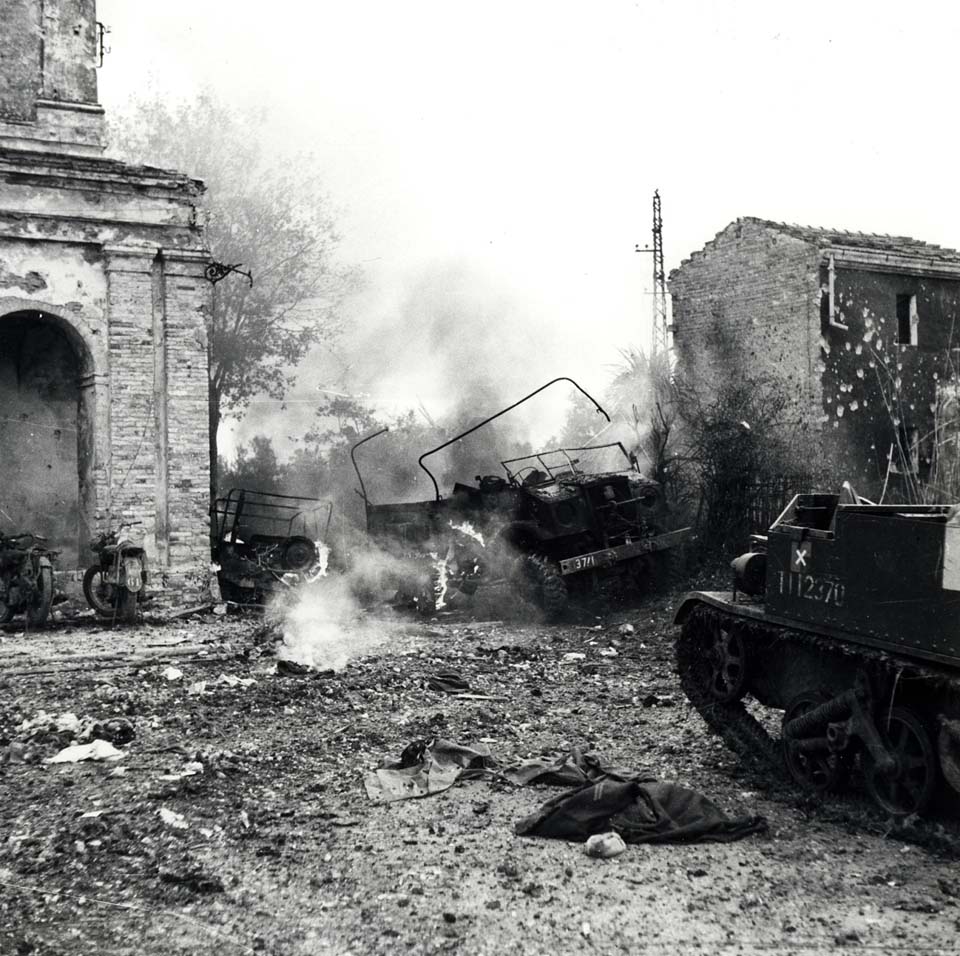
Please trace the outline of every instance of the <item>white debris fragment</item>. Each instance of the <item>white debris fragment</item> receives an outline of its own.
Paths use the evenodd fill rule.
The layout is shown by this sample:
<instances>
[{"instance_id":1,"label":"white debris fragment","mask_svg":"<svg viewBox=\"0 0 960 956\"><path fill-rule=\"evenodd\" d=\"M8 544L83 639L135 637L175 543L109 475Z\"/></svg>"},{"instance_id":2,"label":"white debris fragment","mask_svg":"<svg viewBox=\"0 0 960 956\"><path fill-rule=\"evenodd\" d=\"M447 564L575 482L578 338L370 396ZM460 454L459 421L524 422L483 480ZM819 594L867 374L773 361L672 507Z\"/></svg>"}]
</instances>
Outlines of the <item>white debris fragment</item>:
<instances>
[{"instance_id":1,"label":"white debris fragment","mask_svg":"<svg viewBox=\"0 0 960 956\"><path fill-rule=\"evenodd\" d=\"M161 676L168 681L173 682L182 679L184 675L182 671L174 666L170 665L161 672Z\"/></svg>"},{"instance_id":2,"label":"white debris fragment","mask_svg":"<svg viewBox=\"0 0 960 956\"><path fill-rule=\"evenodd\" d=\"M184 816L162 806L158 812L158 814L164 823L176 829L185 830L189 828L189 824Z\"/></svg>"},{"instance_id":3,"label":"white debris fragment","mask_svg":"<svg viewBox=\"0 0 960 956\"><path fill-rule=\"evenodd\" d=\"M99 761L104 760L113 760L123 758L124 754L107 741L97 739L87 744L76 745L65 748L49 759L48 763L74 763L87 760Z\"/></svg>"},{"instance_id":4,"label":"white debris fragment","mask_svg":"<svg viewBox=\"0 0 960 956\"><path fill-rule=\"evenodd\" d=\"M592 835L586 842L584 852L589 856L604 859L611 858L619 855L626 850L626 845L621 836L615 832Z\"/></svg>"}]
</instances>

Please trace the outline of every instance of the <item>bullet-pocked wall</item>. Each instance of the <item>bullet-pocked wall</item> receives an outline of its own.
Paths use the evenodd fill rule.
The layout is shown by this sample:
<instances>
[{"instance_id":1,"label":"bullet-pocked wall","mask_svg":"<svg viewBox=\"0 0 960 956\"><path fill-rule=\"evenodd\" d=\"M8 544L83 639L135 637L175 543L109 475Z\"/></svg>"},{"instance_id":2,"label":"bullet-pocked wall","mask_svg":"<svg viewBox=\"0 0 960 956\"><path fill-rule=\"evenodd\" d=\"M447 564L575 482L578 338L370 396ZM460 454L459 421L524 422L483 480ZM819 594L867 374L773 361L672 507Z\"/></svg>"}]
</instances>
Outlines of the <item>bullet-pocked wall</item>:
<instances>
[{"instance_id":1,"label":"bullet-pocked wall","mask_svg":"<svg viewBox=\"0 0 960 956\"><path fill-rule=\"evenodd\" d=\"M788 402L784 428L810 469L828 486L850 479L861 494L897 498L913 497L950 453L956 495L960 489L960 252L904 237L845 232L744 218L729 225L670 274L678 367L699 388L709 389L709 382L742 375L771 376ZM943 425L954 422L945 442Z\"/></svg>"},{"instance_id":2,"label":"bullet-pocked wall","mask_svg":"<svg viewBox=\"0 0 960 956\"><path fill-rule=\"evenodd\" d=\"M0 0L5 38L17 33L21 41L0 44L0 397L3 420L0 424L0 526L46 532L61 553L61 568L78 567L89 561L88 542L99 533L126 523L143 537L155 586L185 599L205 589L209 559L209 501L207 335L211 288L203 273L209 260L202 238L201 183L178 173L118 162L104 157L102 110L96 102L96 14L94 0Z\"/></svg>"},{"instance_id":3,"label":"bullet-pocked wall","mask_svg":"<svg viewBox=\"0 0 960 956\"><path fill-rule=\"evenodd\" d=\"M956 349L960 344L960 280L905 273L888 273L851 268L836 268L834 281L835 323L824 322L822 345L823 421L825 452L835 470L876 494L885 484L899 486L912 475L925 482L936 463L938 408L942 386L955 379Z\"/></svg>"}]
</instances>

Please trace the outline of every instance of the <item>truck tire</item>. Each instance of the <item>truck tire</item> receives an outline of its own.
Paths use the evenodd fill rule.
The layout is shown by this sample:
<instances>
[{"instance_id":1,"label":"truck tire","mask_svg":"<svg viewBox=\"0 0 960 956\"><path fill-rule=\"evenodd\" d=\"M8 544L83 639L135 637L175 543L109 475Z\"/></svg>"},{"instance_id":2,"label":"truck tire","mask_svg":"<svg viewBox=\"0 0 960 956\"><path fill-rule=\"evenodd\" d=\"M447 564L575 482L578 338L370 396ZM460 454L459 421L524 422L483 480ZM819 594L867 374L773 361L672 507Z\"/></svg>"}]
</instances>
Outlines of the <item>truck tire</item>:
<instances>
[{"instance_id":1,"label":"truck tire","mask_svg":"<svg viewBox=\"0 0 960 956\"><path fill-rule=\"evenodd\" d=\"M303 536L294 536L285 540L282 546L281 564L284 569L295 572L305 572L311 569L317 562L319 558L316 544L311 540Z\"/></svg>"},{"instance_id":2,"label":"truck tire","mask_svg":"<svg viewBox=\"0 0 960 956\"><path fill-rule=\"evenodd\" d=\"M548 619L554 619L564 611L568 602L568 590L558 567L553 561L539 554L529 554L521 558L517 572L519 588L524 598L539 608Z\"/></svg>"}]
</instances>

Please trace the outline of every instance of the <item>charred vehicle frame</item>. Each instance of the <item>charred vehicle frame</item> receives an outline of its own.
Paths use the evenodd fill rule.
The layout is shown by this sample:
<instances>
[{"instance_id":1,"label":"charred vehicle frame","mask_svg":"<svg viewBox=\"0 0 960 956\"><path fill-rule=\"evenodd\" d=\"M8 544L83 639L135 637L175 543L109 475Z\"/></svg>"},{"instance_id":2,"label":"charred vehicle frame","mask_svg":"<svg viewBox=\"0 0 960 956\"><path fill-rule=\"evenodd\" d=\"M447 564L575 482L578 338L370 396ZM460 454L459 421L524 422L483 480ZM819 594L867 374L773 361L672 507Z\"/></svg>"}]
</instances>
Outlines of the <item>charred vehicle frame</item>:
<instances>
[{"instance_id":1,"label":"charred vehicle frame","mask_svg":"<svg viewBox=\"0 0 960 956\"><path fill-rule=\"evenodd\" d=\"M221 593L225 600L239 604L260 605L271 594L289 589L324 572L329 551L324 542L328 540L333 508L332 502L322 499L235 488L215 502L213 515L215 532L214 559L219 566L218 575Z\"/></svg>"},{"instance_id":2,"label":"charred vehicle frame","mask_svg":"<svg viewBox=\"0 0 960 956\"><path fill-rule=\"evenodd\" d=\"M399 594L427 612L450 604L458 594L471 595L481 583L509 582L525 599L553 617L565 610L571 592L593 590L612 578L646 586L661 581L669 552L689 536L689 529L667 531L668 512L660 485L642 476L636 461L619 442L547 451L500 461L506 475L477 476L473 485L457 482L446 499L425 461L559 382L567 382L585 396L608 423L610 418L602 407L571 378L559 377L421 455L418 462L434 488L434 499L406 503L372 504L355 455L360 447L389 430L384 428L358 441L350 451L364 503L368 533L394 553L421 559L423 570L414 582L401 583ZM582 469L583 457L612 451L622 463L621 469L593 472Z\"/></svg>"}]
</instances>

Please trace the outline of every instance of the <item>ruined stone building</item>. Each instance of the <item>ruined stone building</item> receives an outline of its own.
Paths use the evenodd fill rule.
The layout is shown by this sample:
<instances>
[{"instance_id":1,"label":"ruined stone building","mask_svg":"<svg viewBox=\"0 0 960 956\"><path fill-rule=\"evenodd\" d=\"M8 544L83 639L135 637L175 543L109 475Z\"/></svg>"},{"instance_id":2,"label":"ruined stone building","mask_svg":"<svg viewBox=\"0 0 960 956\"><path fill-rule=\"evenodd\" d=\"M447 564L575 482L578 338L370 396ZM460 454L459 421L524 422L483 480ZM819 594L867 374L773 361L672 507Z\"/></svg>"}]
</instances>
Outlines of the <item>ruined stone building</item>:
<instances>
[{"instance_id":1,"label":"ruined stone building","mask_svg":"<svg viewBox=\"0 0 960 956\"><path fill-rule=\"evenodd\" d=\"M103 109L96 103L100 47L94 0L0 0L0 529L42 532L61 553L60 568L73 569L92 562L87 545L96 532L139 521L157 584L191 591L209 562L209 488L206 319L210 294L199 212L202 184L179 174L120 162L104 157Z\"/></svg>"},{"instance_id":2,"label":"ruined stone building","mask_svg":"<svg viewBox=\"0 0 960 956\"><path fill-rule=\"evenodd\" d=\"M674 343L679 366L695 382L706 384L717 376L769 377L780 385L788 402L787 419L797 438L804 465L828 481L851 480L862 494L877 495L884 486L943 482L947 471L956 472L956 378L952 372L960 349L960 252L908 238L838 231L743 218L731 223L669 275L673 309Z\"/></svg>"}]
</instances>

